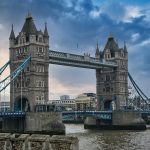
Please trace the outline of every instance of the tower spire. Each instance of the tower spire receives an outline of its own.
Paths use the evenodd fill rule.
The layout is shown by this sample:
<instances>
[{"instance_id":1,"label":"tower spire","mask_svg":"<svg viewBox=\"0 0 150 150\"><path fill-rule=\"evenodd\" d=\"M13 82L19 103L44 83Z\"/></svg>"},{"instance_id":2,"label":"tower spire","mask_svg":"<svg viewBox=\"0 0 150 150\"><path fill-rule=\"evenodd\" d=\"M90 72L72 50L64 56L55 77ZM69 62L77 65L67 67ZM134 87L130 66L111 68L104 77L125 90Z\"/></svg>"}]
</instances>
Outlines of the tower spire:
<instances>
[{"instance_id":1,"label":"tower spire","mask_svg":"<svg viewBox=\"0 0 150 150\"><path fill-rule=\"evenodd\" d=\"M96 51L95 55L96 59L98 59L99 60L100 58L100 54L98 42L97 41L96 47Z\"/></svg>"},{"instance_id":2,"label":"tower spire","mask_svg":"<svg viewBox=\"0 0 150 150\"><path fill-rule=\"evenodd\" d=\"M112 32L110 32L109 35L108 39L109 37L109 39L113 38Z\"/></svg>"},{"instance_id":3,"label":"tower spire","mask_svg":"<svg viewBox=\"0 0 150 150\"><path fill-rule=\"evenodd\" d=\"M32 18L32 15L30 11L28 9L28 12L26 18Z\"/></svg>"},{"instance_id":4,"label":"tower spire","mask_svg":"<svg viewBox=\"0 0 150 150\"><path fill-rule=\"evenodd\" d=\"M45 23L44 35L45 37L49 37L49 36L47 28L47 23L45 21Z\"/></svg>"},{"instance_id":5,"label":"tower spire","mask_svg":"<svg viewBox=\"0 0 150 150\"><path fill-rule=\"evenodd\" d=\"M15 37L15 36L13 28L13 24L12 23L12 27L9 39L11 40L16 38Z\"/></svg>"},{"instance_id":6,"label":"tower spire","mask_svg":"<svg viewBox=\"0 0 150 150\"><path fill-rule=\"evenodd\" d=\"M124 40L124 51L127 52L126 42Z\"/></svg>"}]
</instances>

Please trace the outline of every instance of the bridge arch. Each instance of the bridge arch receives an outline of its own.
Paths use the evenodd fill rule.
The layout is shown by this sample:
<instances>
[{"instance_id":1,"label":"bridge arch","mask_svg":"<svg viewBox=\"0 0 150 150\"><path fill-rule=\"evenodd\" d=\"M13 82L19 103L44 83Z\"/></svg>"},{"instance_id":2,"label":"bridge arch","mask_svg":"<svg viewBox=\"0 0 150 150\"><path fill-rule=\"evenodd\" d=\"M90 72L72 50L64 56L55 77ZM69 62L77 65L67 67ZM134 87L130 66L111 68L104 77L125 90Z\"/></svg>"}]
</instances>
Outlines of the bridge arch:
<instances>
[{"instance_id":1,"label":"bridge arch","mask_svg":"<svg viewBox=\"0 0 150 150\"><path fill-rule=\"evenodd\" d=\"M30 104L28 98L25 96L21 96L23 97L19 96L15 99L14 104L14 111L18 111L29 112L30 110Z\"/></svg>"},{"instance_id":2,"label":"bridge arch","mask_svg":"<svg viewBox=\"0 0 150 150\"><path fill-rule=\"evenodd\" d=\"M116 108L116 103L112 100L105 100L104 103L104 110L115 110Z\"/></svg>"}]
</instances>

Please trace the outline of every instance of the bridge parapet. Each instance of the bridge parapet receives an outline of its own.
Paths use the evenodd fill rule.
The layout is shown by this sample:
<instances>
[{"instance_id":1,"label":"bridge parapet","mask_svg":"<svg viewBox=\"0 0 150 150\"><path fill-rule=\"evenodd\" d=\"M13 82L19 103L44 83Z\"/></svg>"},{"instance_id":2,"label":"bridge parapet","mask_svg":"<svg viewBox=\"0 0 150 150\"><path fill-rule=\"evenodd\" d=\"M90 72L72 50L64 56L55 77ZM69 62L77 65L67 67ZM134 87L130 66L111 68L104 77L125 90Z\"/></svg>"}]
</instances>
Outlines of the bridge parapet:
<instances>
[{"instance_id":1,"label":"bridge parapet","mask_svg":"<svg viewBox=\"0 0 150 150\"><path fill-rule=\"evenodd\" d=\"M91 58L89 54L79 55L68 53L61 52L50 50L49 53L50 61L54 60L53 59L57 59L60 60L56 62L56 60L55 61L56 64L60 64L62 63L64 66L64 62L65 62L67 61L69 66L69 62L79 63L81 64L80 68L82 65L82 64L89 63L89 65L93 65L93 69L95 64L95 68L97 67L96 65L98 65L110 67L117 67L117 63L113 60L109 60L109 62L107 59L107 61L103 59L99 60L95 59L97 58L92 57ZM91 66L88 67L91 68ZM63 62L62 62L60 61L64 61Z\"/></svg>"}]
</instances>

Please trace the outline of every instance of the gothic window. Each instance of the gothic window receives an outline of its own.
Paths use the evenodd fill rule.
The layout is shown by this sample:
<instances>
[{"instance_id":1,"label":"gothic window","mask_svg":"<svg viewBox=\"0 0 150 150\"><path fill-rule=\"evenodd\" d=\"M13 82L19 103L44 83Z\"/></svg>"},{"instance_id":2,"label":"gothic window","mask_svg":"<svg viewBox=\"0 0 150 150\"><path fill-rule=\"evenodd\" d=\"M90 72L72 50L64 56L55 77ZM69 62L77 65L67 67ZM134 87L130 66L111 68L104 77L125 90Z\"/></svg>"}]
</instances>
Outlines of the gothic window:
<instances>
[{"instance_id":1,"label":"gothic window","mask_svg":"<svg viewBox=\"0 0 150 150\"><path fill-rule=\"evenodd\" d=\"M103 92L105 92L105 88L103 88Z\"/></svg>"},{"instance_id":2,"label":"gothic window","mask_svg":"<svg viewBox=\"0 0 150 150\"><path fill-rule=\"evenodd\" d=\"M39 72L43 72L41 70L41 66L39 66Z\"/></svg>"},{"instance_id":3,"label":"gothic window","mask_svg":"<svg viewBox=\"0 0 150 150\"><path fill-rule=\"evenodd\" d=\"M24 53L27 53L27 47L24 47Z\"/></svg>"},{"instance_id":4,"label":"gothic window","mask_svg":"<svg viewBox=\"0 0 150 150\"><path fill-rule=\"evenodd\" d=\"M16 50L16 56L18 56L18 50Z\"/></svg>"},{"instance_id":5,"label":"gothic window","mask_svg":"<svg viewBox=\"0 0 150 150\"><path fill-rule=\"evenodd\" d=\"M24 87L24 81L22 81L22 87Z\"/></svg>"},{"instance_id":6,"label":"gothic window","mask_svg":"<svg viewBox=\"0 0 150 150\"><path fill-rule=\"evenodd\" d=\"M30 71L28 66L26 69L27 73L28 72Z\"/></svg>"},{"instance_id":7,"label":"gothic window","mask_svg":"<svg viewBox=\"0 0 150 150\"><path fill-rule=\"evenodd\" d=\"M44 87L44 81L42 81L42 87Z\"/></svg>"},{"instance_id":8,"label":"gothic window","mask_svg":"<svg viewBox=\"0 0 150 150\"><path fill-rule=\"evenodd\" d=\"M44 94L42 94L41 99L42 100L44 100Z\"/></svg>"},{"instance_id":9,"label":"gothic window","mask_svg":"<svg viewBox=\"0 0 150 150\"><path fill-rule=\"evenodd\" d=\"M41 37L39 37L39 42L43 42L43 38Z\"/></svg>"},{"instance_id":10,"label":"gothic window","mask_svg":"<svg viewBox=\"0 0 150 150\"><path fill-rule=\"evenodd\" d=\"M106 75L106 81L110 81L110 76L108 75Z\"/></svg>"},{"instance_id":11,"label":"gothic window","mask_svg":"<svg viewBox=\"0 0 150 150\"><path fill-rule=\"evenodd\" d=\"M115 80L115 76L112 76L112 80Z\"/></svg>"},{"instance_id":12,"label":"gothic window","mask_svg":"<svg viewBox=\"0 0 150 150\"><path fill-rule=\"evenodd\" d=\"M110 87L106 87L106 92L110 92Z\"/></svg>"},{"instance_id":13,"label":"gothic window","mask_svg":"<svg viewBox=\"0 0 150 150\"><path fill-rule=\"evenodd\" d=\"M42 85L41 80L39 83L39 87L43 86Z\"/></svg>"},{"instance_id":14,"label":"gothic window","mask_svg":"<svg viewBox=\"0 0 150 150\"><path fill-rule=\"evenodd\" d=\"M17 83L17 89L19 87L19 83Z\"/></svg>"},{"instance_id":15,"label":"gothic window","mask_svg":"<svg viewBox=\"0 0 150 150\"><path fill-rule=\"evenodd\" d=\"M22 38L22 43L25 43L25 38Z\"/></svg>"},{"instance_id":16,"label":"gothic window","mask_svg":"<svg viewBox=\"0 0 150 150\"><path fill-rule=\"evenodd\" d=\"M42 70L44 73L44 67L43 65Z\"/></svg>"},{"instance_id":17,"label":"gothic window","mask_svg":"<svg viewBox=\"0 0 150 150\"><path fill-rule=\"evenodd\" d=\"M22 39L20 39L20 44L22 44Z\"/></svg>"},{"instance_id":18,"label":"gothic window","mask_svg":"<svg viewBox=\"0 0 150 150\"><path fill-rule=\"evenodd\" d=\"M29 37L27 35L26 37L26 41L28 42L29 41Z\"/></svg>"},{"instance_id":19,"label":"gothic window","mask_svg":"<svg viewBox=\"0 0 150 150\"><path fill-rule=\"evenodd\" d=\"M37 81L36 83L36 87L44 87L44 81Z\"/></svg>"},{"instance_id":20,"label":"gothic window","mask_svg":"<svg viewBox=\"0 0 150 150\"><path fill-rule=\"evenodd\" d=\"M36 100L38 101L39 100L39 96L36 96Z\"/></svg>"}]
</instances>

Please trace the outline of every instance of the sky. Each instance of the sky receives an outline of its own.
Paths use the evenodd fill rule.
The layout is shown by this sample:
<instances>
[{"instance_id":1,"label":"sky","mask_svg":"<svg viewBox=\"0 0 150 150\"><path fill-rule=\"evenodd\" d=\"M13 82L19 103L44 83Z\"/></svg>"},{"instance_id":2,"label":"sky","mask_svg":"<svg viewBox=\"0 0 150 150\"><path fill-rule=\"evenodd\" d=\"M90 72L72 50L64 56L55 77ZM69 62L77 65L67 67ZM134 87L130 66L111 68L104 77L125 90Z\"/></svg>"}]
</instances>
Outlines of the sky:
<instances>
[{"instance_id":1,"label":"sky","mask_svg":"<svg viewBox=\"0 0 150 150\"><path fill-rule=\"evenodd\" d=\"M50 38L50 49L58 51L80 54L89 53L93 56L95 55L95 49L97 41L102 52L109 34L111 32L114 37L118 42L119 46L122 47L125 40L126 41L128 50L129 60L129 71L142 90L150 97L150 87L149 89L150 81L150 0L0 0L0 11L1 9L0 18L0 67L5 64L9 57L9 37L12 23L14 26L15 36L20 32L25 20L28 11L31 12L38 30L44 30L44 23L47 22L48 30ZM54 65L49 65L49 85L50 99L59 99L59 96L66 94L73 98L82 93L89 92L96 92L96 81L95 70ZM1 80L9 74L9 69L7 69L1 77ZM9 87L6 90L7 99L9 99Z\"/></svg>"}]
</instances>

